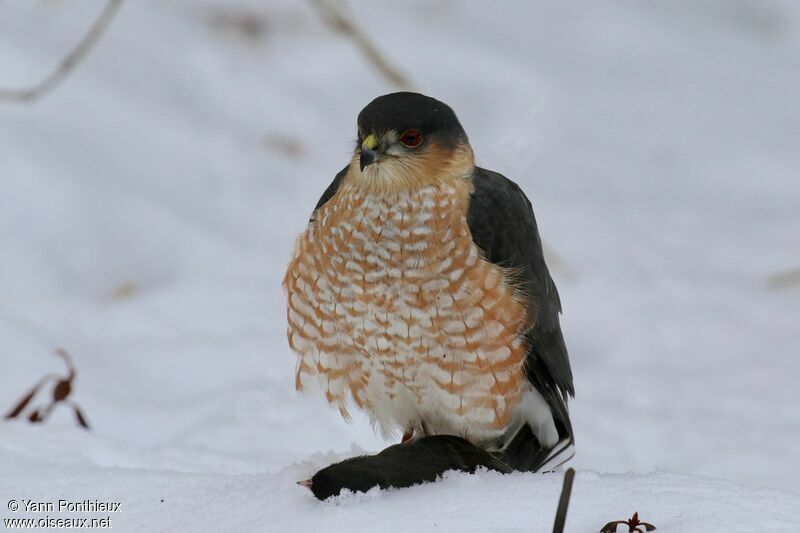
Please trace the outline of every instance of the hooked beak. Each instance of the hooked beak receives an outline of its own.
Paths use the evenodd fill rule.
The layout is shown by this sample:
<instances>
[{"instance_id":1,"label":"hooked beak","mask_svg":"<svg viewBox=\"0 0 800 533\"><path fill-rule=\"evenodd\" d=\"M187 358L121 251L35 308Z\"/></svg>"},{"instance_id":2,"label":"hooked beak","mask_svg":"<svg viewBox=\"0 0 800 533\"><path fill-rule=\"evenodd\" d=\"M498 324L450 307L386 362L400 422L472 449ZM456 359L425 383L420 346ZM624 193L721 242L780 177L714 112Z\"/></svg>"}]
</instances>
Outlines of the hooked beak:
<instances>
[{"instance_id":1,"label":"hooked beak","mask_svg":"<svg viewBox=\"0 0 800 533\"><path fill-rule=\"evenodd\" d=\"M376 162L378 159L379 154L375 151L367 148L363 148L361 152L360 159L360 169L362 172L368 166Z\"/></svg>"},{"instance_id":2,"label":"hooked beak","mask_svg":"<svg viewBox=\"0 0 800 533\"><path fill-rule=\"evenodd\" d=\"M376 134L370 134L363 140L361 147L362 149L360 157L360 169L363 173L364 169L371 164L375 163L379 158L380 154L377 150L379 147L379 143L375 135Z\"/></svg>"}]
</instances>

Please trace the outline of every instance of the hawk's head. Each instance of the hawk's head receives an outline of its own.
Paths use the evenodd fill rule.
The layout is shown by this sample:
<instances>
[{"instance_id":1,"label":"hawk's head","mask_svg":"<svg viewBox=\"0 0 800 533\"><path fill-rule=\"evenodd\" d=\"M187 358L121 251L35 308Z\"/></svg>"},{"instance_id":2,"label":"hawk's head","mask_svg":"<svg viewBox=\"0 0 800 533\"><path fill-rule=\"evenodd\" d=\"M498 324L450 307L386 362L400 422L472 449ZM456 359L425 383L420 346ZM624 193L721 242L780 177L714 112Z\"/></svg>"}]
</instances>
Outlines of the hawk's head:
<instances>
[{"instance_id":1,"label":"hawk's head","mask_svg":"<svg viewBox=\"0 0 800 533\"><path fill-rule=\"evenodd\" d=\"M397 92L376 98L365 107L358 116L358 138L355 153L350 166L350 174L358 184L373 191L403 190L466 177L471 173L474 165L472 153L467 136L452 109L440 101L417 93Z\"/></svg>"}]
</instances>

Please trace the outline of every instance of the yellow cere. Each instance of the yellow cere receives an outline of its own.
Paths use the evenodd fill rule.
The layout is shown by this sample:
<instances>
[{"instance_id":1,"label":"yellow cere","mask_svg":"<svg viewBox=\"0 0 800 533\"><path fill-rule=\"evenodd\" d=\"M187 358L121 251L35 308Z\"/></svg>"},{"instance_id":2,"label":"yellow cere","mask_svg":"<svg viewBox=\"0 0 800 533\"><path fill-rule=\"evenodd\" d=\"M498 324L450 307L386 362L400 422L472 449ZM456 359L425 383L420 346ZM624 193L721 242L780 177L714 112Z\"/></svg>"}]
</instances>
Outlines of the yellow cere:
<instances>
[{"instance_id":1,"label":"yellow cere","mask_svg":"<svg viewBox=\"0 0 800 533\"><path fill-rule=\"evenodd\" d=\"M365 149L374 150L378 145L377 137L373 134L371 134L365 138L362 144L362 148Z\"/></svg>"}]
</instances>

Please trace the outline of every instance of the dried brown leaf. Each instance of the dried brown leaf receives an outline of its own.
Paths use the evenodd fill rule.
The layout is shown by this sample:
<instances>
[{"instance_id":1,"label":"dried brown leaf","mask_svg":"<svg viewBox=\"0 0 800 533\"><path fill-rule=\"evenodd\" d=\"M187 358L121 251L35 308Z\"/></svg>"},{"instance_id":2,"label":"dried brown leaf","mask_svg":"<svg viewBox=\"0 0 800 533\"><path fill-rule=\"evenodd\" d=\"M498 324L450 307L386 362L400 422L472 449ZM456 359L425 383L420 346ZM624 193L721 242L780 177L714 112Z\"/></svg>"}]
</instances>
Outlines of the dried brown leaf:
<instances>
[{"instance_id":1,"label":"dried brown leaf","mask_svg":"<svg viewBox=\"0 0 800 533\"><path fill-rule=\"evenodd\" d=\"M86 419L81 410L77 405L73 405L73 409L77 420L80 425L84 428L88 430L90 427Z\"/></svg>"},{"instance_id":2,"label":"dried brown leaf","mask_svg":"<svg viewBox=\"0 0 800 533\"><path fill-rule=\"evenodd\" d=\"M5 417L7 419L12 419L17 417L25 408L30 402L40 388L42 384L41 383L31 389L28 394L23 397L16 405Z\"/></svg>"}]
</instances>

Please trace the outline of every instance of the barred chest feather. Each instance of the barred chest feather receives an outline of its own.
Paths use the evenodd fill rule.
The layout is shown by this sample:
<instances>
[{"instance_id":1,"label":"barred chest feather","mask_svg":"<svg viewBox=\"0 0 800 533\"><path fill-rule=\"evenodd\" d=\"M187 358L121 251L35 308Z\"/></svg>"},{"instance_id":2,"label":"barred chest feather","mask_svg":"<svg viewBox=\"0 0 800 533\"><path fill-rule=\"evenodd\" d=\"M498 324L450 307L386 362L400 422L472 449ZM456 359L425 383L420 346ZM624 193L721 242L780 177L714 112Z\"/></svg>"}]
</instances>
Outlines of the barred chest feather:
<instances>
[{"instance_id":1,"label":"barred chest feather","mask_svg":"<svg viewBox=\"0 0 800 533\"><path fill-rule=\"evenodd\" d=\"M288 342L298 356L296 389L319 388L347 419L349 400L362 408L385 435L414 429L426 434L462 434L473 440L493 438L511 423L517 405L528 384L523 369L526 347L519 334L529 327L525 305L514 292L503 269L486 261L472 240L466 218L471 182L461 181L455 184L430 185L420 189L368 194L345 182L334 197L319 209L298 242L284 280L288 295Z\"/></svg>"}]
</instances>

